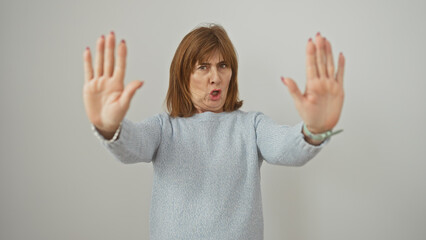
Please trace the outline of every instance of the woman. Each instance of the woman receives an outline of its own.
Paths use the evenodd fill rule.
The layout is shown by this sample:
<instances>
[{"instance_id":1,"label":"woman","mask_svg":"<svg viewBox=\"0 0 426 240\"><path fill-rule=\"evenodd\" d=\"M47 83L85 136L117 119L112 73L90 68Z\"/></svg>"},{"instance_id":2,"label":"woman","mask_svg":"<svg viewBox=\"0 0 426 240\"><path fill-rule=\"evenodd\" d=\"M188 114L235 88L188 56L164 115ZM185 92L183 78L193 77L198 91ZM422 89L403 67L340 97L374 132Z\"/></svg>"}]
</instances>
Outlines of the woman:
<instances>
[{"instance_id":1,"label":"woman","mask_svg":"<svg viewBox=\"0 0 426 240\"><path fill-rule=\"evenodd\" d=\"M330 43L318 33L314 43L310 38L307 45L307 80L306 91L303 95L291 78L282 78L283 83L288 87L303 121L292 127L275 124L271 119L259 112L245 112L238 110L243 104L239 99L237 82L238 64L234 48L224 29L217 25L196 28L186 35L178 47L170 67L170 81L166 100L169 113L161 113L136 124L124 118L134 92L144 84L136 80L123 88L126 51L124 39L119 45L117 61L114 66L115 35L111 33L105 41L103 36L98 40L95 69L93 69L89 48L84 53L85 72L84 99L86 111L93 128L105 147L119 160L125 163L152 162L154 171L153 188L150 215L150 239L263 239L263 221L260 182L260 168L264 160L271 164L297 166L303 165L317 154L332 134L331 129L337 124L343 104L343 80L344 58L340 53L338 70L335 76Z\"/></svg>"}]
</instances>

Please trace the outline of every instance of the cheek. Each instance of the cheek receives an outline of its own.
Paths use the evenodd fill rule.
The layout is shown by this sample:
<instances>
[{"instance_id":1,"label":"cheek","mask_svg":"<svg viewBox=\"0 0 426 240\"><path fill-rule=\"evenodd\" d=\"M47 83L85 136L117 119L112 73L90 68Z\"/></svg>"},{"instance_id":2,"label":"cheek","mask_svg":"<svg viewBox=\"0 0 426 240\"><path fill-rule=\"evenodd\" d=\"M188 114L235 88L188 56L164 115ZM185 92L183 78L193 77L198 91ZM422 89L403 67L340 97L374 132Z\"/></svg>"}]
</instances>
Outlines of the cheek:
<instances>
[{"instance_id":1,"label":"cheek","mask_svg":"<svg viewBox=\"0 0 426 240\"><path fill-rule=\"evenodd\" d=\"M206 90L205 81L204 83L203 78L194 74L194 76L191 76L190 81L189 88L190 92L195 96L192 97L203 97Z\"/></svg>"},{"instance_id":2,"label":"cheek","mask_svg":"<svg viewBox=\"0 0 426 240\"><path fill-rule=\"evenodd\" d=\"M232 73L227 73L225 77L224 78L224 83L227 88L225 89L228 89L229 85L232 75Z\"/></svg>"},{"instance_id":3,"label":"cheek","mask_svg":"<svg viewBox=\"0 0 426 240\"><path fill-rule=\"evenodd\" d=\"M199 88L200 84L201 80L200 82L200 77L195 74L193 74L192 76L191 74L189 85L190 89L194 89Z\"/></svg>"}]
</instances>

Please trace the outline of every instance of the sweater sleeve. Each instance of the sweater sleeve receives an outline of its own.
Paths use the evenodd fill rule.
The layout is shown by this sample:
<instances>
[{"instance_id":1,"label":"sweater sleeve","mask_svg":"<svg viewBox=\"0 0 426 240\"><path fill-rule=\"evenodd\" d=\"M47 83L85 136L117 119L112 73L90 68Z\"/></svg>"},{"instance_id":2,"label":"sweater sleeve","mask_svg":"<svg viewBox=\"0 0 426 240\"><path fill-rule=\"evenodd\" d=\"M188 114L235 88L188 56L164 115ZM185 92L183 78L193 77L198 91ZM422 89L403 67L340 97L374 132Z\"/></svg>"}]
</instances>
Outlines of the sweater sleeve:
<instances>
[{"instance_id":1,"label":"sweater sleeve","mask_svg":"<svg viewBox=\"0 0 426 240\"><path fill-rule=\"evenodd\" d=\"M150 162L154 159L161 140L161 120L157 115L141 122L135 123L127 119L124 119L121 124L121 129L118 136L118 139L112 142L105 139L97 133L96 135L100 137L101 143L116 159L126 164L142 162ZM94 131L98 131L95 128Z\"/></svg>"},{"instance_id":2,"label":"sweater sleeve","mask_svg":"<svg viewBox=\"0 0 426 240\"><path fill-rule=\"evenodd\" d=\"M275 165L298 166L302 166L315 156L330 140L329 138L318 146L311 145L305 141L304 136L302 132L303 122L300 122L294 126L279 125L274 122L268 117L262 113L258 113L255 117L255 121L256 141L260 157L269 163Z\"/></svg>"}]
</instances>

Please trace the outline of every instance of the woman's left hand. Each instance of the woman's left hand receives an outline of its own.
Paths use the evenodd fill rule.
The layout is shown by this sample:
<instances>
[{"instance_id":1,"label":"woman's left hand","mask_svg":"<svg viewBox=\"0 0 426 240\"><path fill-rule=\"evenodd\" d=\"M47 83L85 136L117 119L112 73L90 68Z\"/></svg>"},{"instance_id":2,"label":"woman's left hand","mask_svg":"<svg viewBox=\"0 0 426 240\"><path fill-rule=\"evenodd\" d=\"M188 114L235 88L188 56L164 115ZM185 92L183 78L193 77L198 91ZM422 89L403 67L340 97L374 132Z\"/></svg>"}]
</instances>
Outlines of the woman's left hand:
<instances>
[{"instance_id":1,"label":"woman's left hand","mask_svg":"<svg viewBox=\"0 0 426 240\"><path fill-rule=\"evenodd\" d=\"M307 81L305 92L302 94L294 81L290 78L281 78L283 82L287 87L291 95L295 102L296 107L305 124L312 133L322 133L332 129L336 126L340 116L344 100L343 81L345 59L342 53L339 54L337 74L335 70L332 51L330 42L317 32L315 43L309 38L306 51L307 57L306 65Z\"/></svg>"}]
</instances>

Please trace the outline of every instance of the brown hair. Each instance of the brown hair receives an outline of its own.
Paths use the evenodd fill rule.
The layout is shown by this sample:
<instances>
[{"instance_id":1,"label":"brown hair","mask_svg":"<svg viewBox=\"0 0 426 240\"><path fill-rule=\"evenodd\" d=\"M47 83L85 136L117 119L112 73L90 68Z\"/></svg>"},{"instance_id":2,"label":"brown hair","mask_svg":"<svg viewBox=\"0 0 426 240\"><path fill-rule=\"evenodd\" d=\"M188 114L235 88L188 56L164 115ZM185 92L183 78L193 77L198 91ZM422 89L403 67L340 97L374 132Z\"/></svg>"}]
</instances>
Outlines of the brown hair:
<instances>
[{"instance_id":1,"label":"brown hair","mask_svg":"<svg viewBox=\"0 0 426 240\"><path fill-rule=\"evenodd\" d=\"M213 52L218 51L229 65L232 71L231 79L229 84L228 91L222 111L229 112L239 109L244 102L239 100L238 95L238 86L237 82L238 64L236 53L232 43L223 27L215 24L211 24L208 26L197 27L185 36L179 45L176 51L170 67L169 87L166 99L167 108L171 117L191 117L196 113L196 109L191 100L191 94L189 90L189 81L191 73L193 72L197 61L202 62L208 58Z\"/></svg>"}]
</instances>

